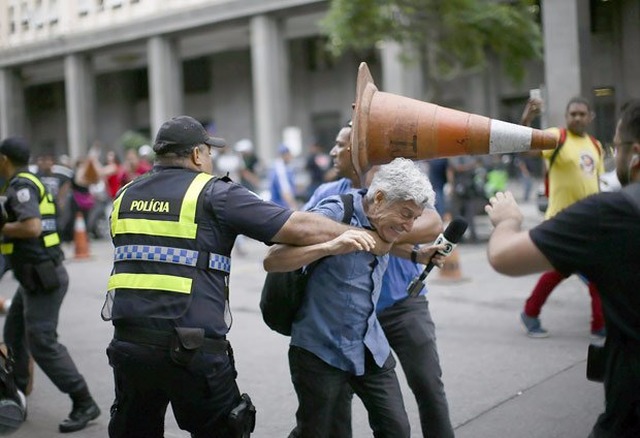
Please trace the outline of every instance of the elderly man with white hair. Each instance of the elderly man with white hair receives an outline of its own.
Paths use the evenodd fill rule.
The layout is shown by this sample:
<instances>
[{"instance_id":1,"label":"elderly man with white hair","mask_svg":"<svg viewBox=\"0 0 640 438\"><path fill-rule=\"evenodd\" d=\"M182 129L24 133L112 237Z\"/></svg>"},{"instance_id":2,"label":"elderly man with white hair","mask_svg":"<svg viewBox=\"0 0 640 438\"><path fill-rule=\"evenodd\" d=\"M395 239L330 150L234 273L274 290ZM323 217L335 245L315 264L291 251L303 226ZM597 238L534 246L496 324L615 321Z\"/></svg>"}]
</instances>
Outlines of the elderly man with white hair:
<instances>
[{"instance_id":1,"label":"elderly man with white hair","mask_svg":"<svg viewBox=\"0 0 640 438\"><path fill-rule=\"evenodd\" d=\"M395 361L384 333L377 318L375 309L389 255L377 256L358 247L351 230L324 244L304 246L276 245L270 249L264 261L266 271L289 271L306 265L310 272L303 303L293 323L289 356L291 376L298 397L297 426L292 436L334 437L340 434L332 427L341 427L333 420L345 384L350 385L363 402L369 414L370 425L376 437L409 437L410 427L395 370ZM381 166L375 174L368 189L350 191L353 208L351 226L375 230L384 241L392 243L410 230L427 205L433 206L434 192L425 174L410 160L399 157L389 164ZM332 195L318 203L311 211L339 221L349 209L349 199ZM439 246L422 247L417 257L419 262L427 264ZM443 256L435 255L436 263L441 264Z\"/></svg>"}]
</instances>

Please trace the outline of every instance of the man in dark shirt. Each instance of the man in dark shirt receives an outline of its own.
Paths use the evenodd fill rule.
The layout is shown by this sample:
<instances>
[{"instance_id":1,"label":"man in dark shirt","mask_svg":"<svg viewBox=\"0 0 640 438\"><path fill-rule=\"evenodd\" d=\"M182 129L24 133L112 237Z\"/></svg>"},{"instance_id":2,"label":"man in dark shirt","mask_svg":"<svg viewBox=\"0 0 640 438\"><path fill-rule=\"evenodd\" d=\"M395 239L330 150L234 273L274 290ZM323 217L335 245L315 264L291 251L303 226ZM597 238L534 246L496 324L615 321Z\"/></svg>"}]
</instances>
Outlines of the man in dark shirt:
<instances>
[{"instance_id":1,"label":"man in dark shirt","mask_svg":"<svg viewBox=\"0 0 640 438\"><path fill-rule=\"evenodd\" d=\"M566 275L579 273L598 286L607 323L606 354L604 382L606 404L604 413L599 416L590 437L640 437L640 297L638 290L640 277L640 100L634 100L625 106L614 136L617 176L624 187L621 191L595 194L575 203L530 231L520 230L523 217L511 193L497 193L485 208L495 229L489 241L488 252L489 261L496 271L509 275L516 276L555 269Z\"/></svg>"}]
</instances>

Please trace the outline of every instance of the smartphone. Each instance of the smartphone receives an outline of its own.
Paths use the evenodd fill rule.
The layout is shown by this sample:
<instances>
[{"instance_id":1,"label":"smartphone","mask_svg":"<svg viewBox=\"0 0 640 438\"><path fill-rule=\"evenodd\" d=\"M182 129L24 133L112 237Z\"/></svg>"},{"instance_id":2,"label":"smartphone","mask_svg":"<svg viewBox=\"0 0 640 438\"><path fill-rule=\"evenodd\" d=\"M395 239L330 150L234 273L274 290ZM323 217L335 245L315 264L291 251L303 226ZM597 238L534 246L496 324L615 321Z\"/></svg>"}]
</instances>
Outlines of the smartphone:
<instances>
[{"instance_id":1,"label":"smartphone","mask_svg":"<svg viewBox=\"0 0 640 438\"><path fill-rule=\"evenodd\" d=\"M535 89L531 89L529 92L529 98L532 99L542 100L542 96L541 89L537 88Z\"/></svg>"}]
</instances>

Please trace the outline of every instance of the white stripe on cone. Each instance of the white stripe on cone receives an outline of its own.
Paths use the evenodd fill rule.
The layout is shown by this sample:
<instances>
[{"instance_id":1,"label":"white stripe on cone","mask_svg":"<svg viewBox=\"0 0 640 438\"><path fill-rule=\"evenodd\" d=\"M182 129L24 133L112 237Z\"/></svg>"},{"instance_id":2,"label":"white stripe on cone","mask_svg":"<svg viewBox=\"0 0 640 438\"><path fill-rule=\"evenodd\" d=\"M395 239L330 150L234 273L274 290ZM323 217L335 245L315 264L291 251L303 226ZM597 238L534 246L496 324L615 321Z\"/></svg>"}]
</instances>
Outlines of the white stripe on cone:
<instances>
[{"instance_id":1,"label":"white stripe on cone","mask_svg":"<svg viewBox=\"0 0 640 438\"><path fill-rule=\"evenodd\" d=\"M490 129L490 135L489 154L495 154L524 152L531 150L533 132L532 128L492 119Z\"/></svg>"}]
</instances>

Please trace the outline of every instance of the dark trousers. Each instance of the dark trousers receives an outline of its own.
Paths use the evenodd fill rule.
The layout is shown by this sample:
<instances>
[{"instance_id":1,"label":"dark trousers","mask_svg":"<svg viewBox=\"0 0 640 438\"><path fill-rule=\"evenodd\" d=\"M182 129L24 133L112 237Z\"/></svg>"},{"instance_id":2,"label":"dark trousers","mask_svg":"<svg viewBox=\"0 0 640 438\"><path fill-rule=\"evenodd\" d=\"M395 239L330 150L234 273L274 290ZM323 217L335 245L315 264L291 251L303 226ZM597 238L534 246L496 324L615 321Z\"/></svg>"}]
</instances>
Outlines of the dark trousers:
<instances>
[{"instance_id":1,"label":"dark trousers","mask_svg":"<svg viewBox=\"0 0 640 438\"><path fill-rule=\"evenodd\" d=\"M69 278L66 270L62 264L55 269L61 284L57 289L50 291L27 291L20 285L14 297L5 321L4 332L5 344L12 350L15 360L15 379L18 389L25 392L29 379L29 352L37 364L61 392L69 394L86 388L86 383L69 354L65 346L58 342L57 329L61 304L67 291Z\"/></svg>"},{"instance_id":2,"label":"dark trousers","mask_svg":"<svg viewBox=\"0 0 640 438\"><path fill-rule=\"evenodd\" d=\"M409 386L414 394L419 411L423 437L446 438L452 438L454 434L449 415L449 410L443 383L436 342L435 325L431 317L426 296L417 296L405 299L384 310L378 314L378 319L392 348L401 364Z\"/></svg>"},{"instance_id":3,"label":"dark trousers","mask_svg":"<svg viewBox=\"0 0 640 438\"><path fill-rule=\"evenodd\" d=\"M167 407L171 403L172 409L179 427L191 433L192 437L201 438L225 438L233 436L228 429L227 422L229 412L240 402L240 394L235 380L236 374L227 354L212 354L197 352L189 366L178 365L171 360L168 349L113 340L106 351L114 373L115 389L115 400L111 409L111 419L109 425L109 437L114 438L164 437L164 420Z\"/></svg>"},{"instance_id":4,"label":"dark trousers","mask_svg":"<svg viewBox=\"0 0 640 438\"><path fill-rule=\"evenodd\" d=\"M297 394L299 405L296 415L297 426L292 435L304 438L342 438L351 436L350 411L347 418L342 416L341 404L347 384L359 396L367 410L374 437L402 438L410 436L410 428L394 366L396 362L390 354L383 367L378 367L370 353L366 351L365 366L365 374L357 376L329 365L312 353L300 348L292 346L289 350L289 361L292 381ZM336 421L335 415L341 416L345 421Z\"/></svg>"}]
</instances>

